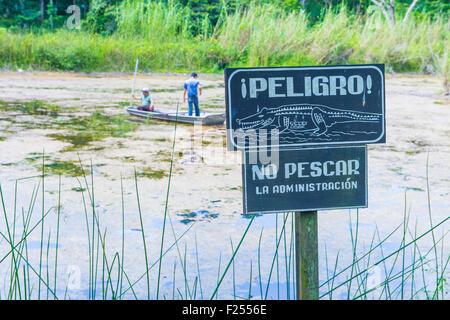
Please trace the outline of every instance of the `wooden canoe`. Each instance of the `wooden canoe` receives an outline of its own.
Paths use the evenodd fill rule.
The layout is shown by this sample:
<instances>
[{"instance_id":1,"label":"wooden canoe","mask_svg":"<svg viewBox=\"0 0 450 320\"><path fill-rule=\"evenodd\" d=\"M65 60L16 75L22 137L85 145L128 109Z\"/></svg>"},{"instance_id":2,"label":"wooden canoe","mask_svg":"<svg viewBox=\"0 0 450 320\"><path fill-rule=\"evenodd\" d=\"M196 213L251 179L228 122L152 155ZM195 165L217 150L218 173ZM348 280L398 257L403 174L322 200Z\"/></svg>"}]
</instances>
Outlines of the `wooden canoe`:
<instances>
[{"instance_id":1,"label":"wooden canoe","mask_svg":"<svg viewBox=\"0 0 450 320\"><path fill-rule=\"evenodd\" d=\"M179 123L196 124L207 125L205 126L222 125L225 121L225 114L220 114L201 112L199 116L189 116L187 111L179 111L177 116L177 113L171 110L162 110L156 109L152 112L139 110L135 107L129 107L125 110L131 115L142 118L151 119L155 119L169 121L178 121Z\"/></svg>"}]
</instances>

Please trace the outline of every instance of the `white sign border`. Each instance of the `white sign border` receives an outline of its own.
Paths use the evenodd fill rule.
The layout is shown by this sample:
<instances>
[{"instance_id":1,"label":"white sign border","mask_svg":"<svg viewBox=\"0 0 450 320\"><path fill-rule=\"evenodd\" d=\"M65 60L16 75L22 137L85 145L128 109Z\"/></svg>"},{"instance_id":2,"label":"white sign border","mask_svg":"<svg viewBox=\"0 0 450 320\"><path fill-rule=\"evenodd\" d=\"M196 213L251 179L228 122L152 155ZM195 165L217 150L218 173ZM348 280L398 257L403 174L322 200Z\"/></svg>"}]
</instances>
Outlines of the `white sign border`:
<instances>
[{"instance_id":1,"label":"white sign border","mask_svg":"<svg viewBox=\"0 0 450 320\"><path fill-rule=\"evenodd\" d=\"M311 148L307 148L284 150L279 150L279 152L291 151L316 150L331 149L354 148L363 148L365 153L365 205L353 206L336 207L328 208L308 208L284 210L274 210L264 211L250 212L246 212L248 207L247 202L247 182L246 175L247 177L246 164L247 166L246 152L257 152L255 151L250 151L242 152L243 158L242 164L243 168L242 175L243 173L243 214L246 215L262 214L279 213L307 211L316 211L333 210L346 209L367 208L368 206L368 149L366 145L361 145L357 146L339 146L333 147Z\"/></svg>"},{"instance_id":2,"label":"white sign border","mask_svg":"<svg viewBox=\"0 0 450 320\"><path fill-rule=\"evenodd\" d=\"M347 66L311 67L289 67L257 68L241 68L235 71L229 76L227 85L228 101L228 112L229 116L228 121L232 121L231 117L232 113L230 87L233 76L237 73L251 71L272 71L313 70L342 69L346 70L351 69L362 69L367 68L376 70L380 73L382 85L381 87L382 91L382 115L383 119L382 126L382 131L379 137L373 140L361 141L337 142L318 143L316 142L311 143L289 144L282 144L271 146L273 147L277 147L281 149L293 148L297 147L299 148L307 146L346 145L352 145L376 143L385 135L385 80L382 72L377 66L371 65L362 65L352 66ZM257 149L262 146L247 146L241 147L235 144L234 139L231 135L232 129L230 124L227 123L227 144L231 143L233 147L228 150L248 150Z\"/></svg>"}]
</instances>

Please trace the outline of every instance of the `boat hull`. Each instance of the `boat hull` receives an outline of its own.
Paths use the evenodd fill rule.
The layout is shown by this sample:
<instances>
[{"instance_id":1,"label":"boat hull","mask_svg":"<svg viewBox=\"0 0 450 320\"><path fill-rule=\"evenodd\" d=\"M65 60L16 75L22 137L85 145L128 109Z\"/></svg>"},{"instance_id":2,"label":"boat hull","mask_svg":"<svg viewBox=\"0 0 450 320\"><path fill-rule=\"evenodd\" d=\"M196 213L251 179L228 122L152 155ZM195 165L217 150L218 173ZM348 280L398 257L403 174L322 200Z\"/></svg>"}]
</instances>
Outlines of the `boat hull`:
<instances>
[{"instance_id":1,"label":"boat hull","mask_svg":"<svg viewBox=\"0 0 450 320\"><path fill-rule=\"evenodd\" d=\"M187 112L181 112L177 113L172 111L158 110L154 112L145 111L139 110L134 107L129 107L125 110L131 115L136 116L141 118L162 120L167 121L176 121L180 123L195 124L208 125L206 126L222 125L225 121L225 114L200 113L200 116L189 116Z\"/></svg>"}]
</instances>

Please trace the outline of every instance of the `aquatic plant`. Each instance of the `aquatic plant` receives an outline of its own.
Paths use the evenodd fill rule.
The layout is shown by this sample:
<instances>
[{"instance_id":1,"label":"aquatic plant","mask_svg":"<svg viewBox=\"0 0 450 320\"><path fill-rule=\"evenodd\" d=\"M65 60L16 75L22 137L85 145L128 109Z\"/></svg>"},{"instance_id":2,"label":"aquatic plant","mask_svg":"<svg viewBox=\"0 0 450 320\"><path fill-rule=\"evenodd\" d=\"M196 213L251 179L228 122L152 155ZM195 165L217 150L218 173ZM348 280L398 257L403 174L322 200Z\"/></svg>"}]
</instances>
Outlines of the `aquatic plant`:
<instances>
[{"instance_id":1,"label":"aquatic plant","mask_svg":"<svg viewBox=\"0 0 450 320\"><path fill-rule=\"evenodd\" d=\"M292 213L273 215L275 230L273 248L263 248L266 258L262 259L262 238L267 235L262 228L259 234L257 256L250 259L249 270L235 268L235 263L243 257L239 255L249 231L258 220L258 214L248 217L248 221L237 242L230 239L230 255L220 251L215 283L204 281L211 278L211 268L199 265L199 254L195 236L195 266L188 268L186 243L183 251L180 241L188 235L196 224L195 219L179 235L175 230L171 213L169 209L170 187L168 182L165 199L165 212L161 217L168 225L161 230L158 254L154 257L150 255L158 244L148 241L138 181L138 171L135 172L135 194L137 202L140 228L135 230L142 236L145 259L144 273L138 274L132 273L126 268L127 260L125 249L125 229L126 219L132 212L126 209L131 205L125 201L123 184L121 179L121 240L118 247L111 246L107 236L109 231L101 220L97 203L92 163L87 169L80 159L79 164L66 166L60 161L47 162L45 155L41 153L41 175L15 181L12 203L6 204L3 189L0 184L0 206L4 220L0 234L5 244L0 252L0 270L7 280L0 290L2 299L68 299L68 288L73 280L62 277L58 267L62 252L58 251L62 233L60 220L64 213L64 204L61 199L61 176L58 185L57 198L54 204L47 200L46 179L53 170L66 170L78 180L78 186L74 188L81 200L81 212L84 212L88 253L88 278L82 285L88 299L161 299L216 299L223 297L238 299L295 299L294 221ZM320 299L448 299L448 265L450 258L445 244L450 216L439 221L433 221L430 185L427 169L427 190L429 226L419 234L417 223L412 225L406 194L402 222L383 236L375 225L369 246L361 244L359 228L359 212L349 212L349 222L351 263L340 265L343 252L338 251L333 258L325 244L324 252L326 277L320 281ZM36 181L26 208L20 209L19 198L23 193L19 189L20 184L27 181ZM173 279L169 281L167 256L177 257L173 268ZM31 254L30 247L37 232L39 255ZM235 282L239 272L250 281L244 284ZM174 278L178 267L183 278ZM431 241L431 246L420 245L423 240ZM171 168L174 160L174 146L172 146ZM223 291L224 282L231 291ZM41 209L36 206L40 199ZM221 260L226 258L224 267ZM169 233L173 239L169 243ZM170 170L167 179L173 174ZM210 256L211 265L215 264Z\"/></svg>"}]
</instances>

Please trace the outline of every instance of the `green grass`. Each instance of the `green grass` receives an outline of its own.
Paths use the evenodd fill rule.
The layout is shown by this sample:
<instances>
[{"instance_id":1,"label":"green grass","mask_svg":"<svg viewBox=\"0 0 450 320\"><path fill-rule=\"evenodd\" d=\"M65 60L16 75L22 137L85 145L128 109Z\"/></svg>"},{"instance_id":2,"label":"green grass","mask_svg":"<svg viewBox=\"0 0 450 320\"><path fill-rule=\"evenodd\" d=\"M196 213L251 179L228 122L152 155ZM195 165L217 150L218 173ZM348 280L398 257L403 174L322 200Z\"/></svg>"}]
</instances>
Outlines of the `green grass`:
<instances>
[{"instance_id":1,"label":"green grass","mask_svg":"<svg viewBox=\"0 0 450 320\"><path fill-rule=\"evenodd\" d=\"M0 63L5 68L15 69L95 71L133 72L137 57L140 61L140 69L145 72L153 71L164 72L188 72L192 70L221 73L224 67L251 66L316 65L371 63L386 63L387 71L402 72L432 72L441 74L447 87L449 77L449 44L450 24L445 14L432 18L412 16L406 23L397 23L393 29L379 11L373 8L364 16L355 16L343 7L339 11L329 10L319 22L312 24L309 17L302 11L285 12L273 5L252 5L246 10L239 10L223 16L214 28L208 24L193 27L199 32L193 33L188 9L172 4L164 4L154 1L138 1L122 1L117 17L118 29L113 35L107 37L84 30L78 31L59 30L53 33L43 32L39 33L15 32L0 28Z\"/></svg>"}]
</instances>

